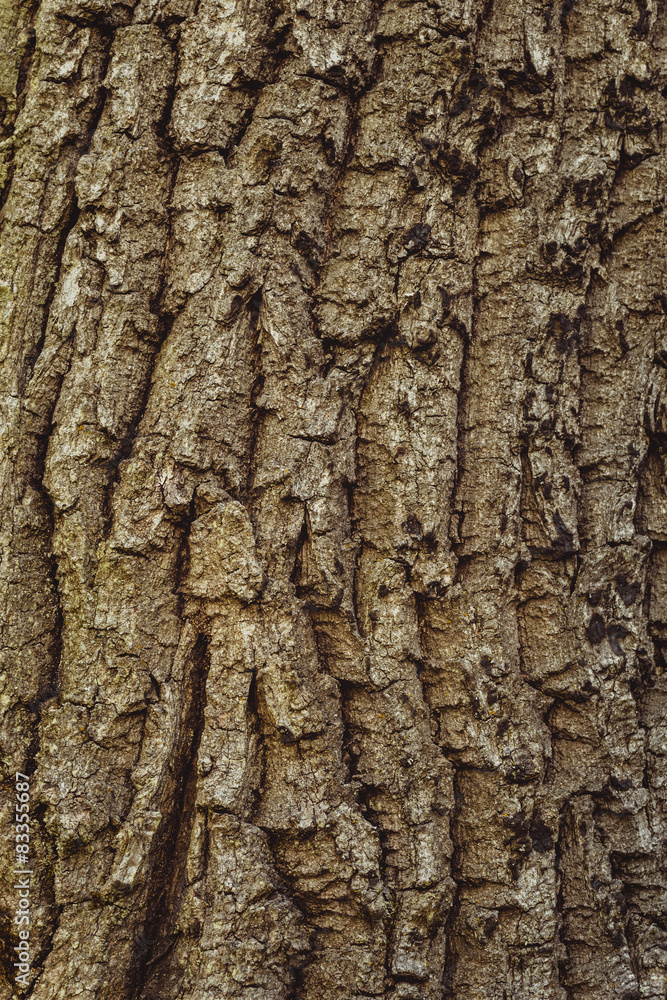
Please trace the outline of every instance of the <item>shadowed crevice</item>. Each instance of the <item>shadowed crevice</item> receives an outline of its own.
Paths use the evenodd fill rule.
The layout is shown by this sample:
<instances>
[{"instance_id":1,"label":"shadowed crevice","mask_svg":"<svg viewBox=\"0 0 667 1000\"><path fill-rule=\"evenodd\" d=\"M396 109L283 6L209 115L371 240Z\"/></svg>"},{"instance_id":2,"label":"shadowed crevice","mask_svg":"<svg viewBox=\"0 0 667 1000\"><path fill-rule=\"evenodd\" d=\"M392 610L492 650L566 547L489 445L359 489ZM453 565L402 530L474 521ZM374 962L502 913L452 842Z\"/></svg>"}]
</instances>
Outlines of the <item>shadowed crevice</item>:
<instances>
[{"instance_id":1,"label":"shadowed crevice","mask_svg":"<svg viewBox=\"0 0 667 1000\"><path fill-rule=\"evenodd\" d=\"M128 971L126 997L131 1000L143 997L148 1000L159 995L153 992L149 979L153 966L165 962L178 937L176 922L185 891L186 862L195 815L197 790L197 756L205 724L206 686L210 663L209 640L206 634L200 634L195 643L184 680L184 711L181 719L178 743L171 763L172 787L163 799L173 804L171 811L163 823L154 850L151 867L152 872L147 888L146 916L135 941L134 960Z\"/></svg>"}]
</instances>

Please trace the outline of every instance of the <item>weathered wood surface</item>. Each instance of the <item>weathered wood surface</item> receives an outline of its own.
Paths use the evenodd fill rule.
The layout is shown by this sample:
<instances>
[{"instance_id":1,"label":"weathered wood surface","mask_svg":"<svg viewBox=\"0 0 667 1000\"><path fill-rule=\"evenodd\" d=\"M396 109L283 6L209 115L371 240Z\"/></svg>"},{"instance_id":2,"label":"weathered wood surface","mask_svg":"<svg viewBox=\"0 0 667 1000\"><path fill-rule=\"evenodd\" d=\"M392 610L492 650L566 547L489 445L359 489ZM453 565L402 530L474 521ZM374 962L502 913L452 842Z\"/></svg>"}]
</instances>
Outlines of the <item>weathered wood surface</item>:
<instances>
[{"instance_id":1,"label":"weathered wood surface","mask_svg":"<svg viewBox=\"0 0 667 1000\"><path fill-rule=\"evenodd\" d=\"M9 833L0 860L1 1000L14 997L13 772L32 774L32 998L106 1000L660 1000L667 977L667 675L667 356L664 217L667 6L663 0L281 0L143 0L135 6L104 0L2 0L0 7L1 219L0 248L2 716L3 816Z\"/></svg>"}]
</instances>

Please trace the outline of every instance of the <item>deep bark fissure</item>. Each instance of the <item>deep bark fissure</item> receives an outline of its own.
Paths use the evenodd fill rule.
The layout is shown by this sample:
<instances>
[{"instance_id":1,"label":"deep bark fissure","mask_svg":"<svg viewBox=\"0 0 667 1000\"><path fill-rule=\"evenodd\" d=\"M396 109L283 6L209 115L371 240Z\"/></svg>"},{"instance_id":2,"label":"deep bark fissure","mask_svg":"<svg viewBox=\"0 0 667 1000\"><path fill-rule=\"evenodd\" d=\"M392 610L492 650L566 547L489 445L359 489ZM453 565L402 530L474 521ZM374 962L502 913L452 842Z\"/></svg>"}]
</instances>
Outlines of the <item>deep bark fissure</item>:
<instances>
[{"instance_id":1,"label":"deep bark fissure","mask_svg":"<svg viewBox=\"0 0 667 1000\"><path fill-rule=\"evenodd\" d=\"M209 639L203 632L197 637L190 659L191 664L189 674L184 680L184 686L189 689L181 724L181 737L174 755L177 766L173 780L174 789L169 798L173 805L173 811L164 821L154 849L155 855L152 880L146 889L146 915L141 926L140 967L128 970L129 987L128 996L136 998L141 996L150 967L164 959L173 946L178 934L174 929L174 920L179 908L179 901L184 889L186 856L196 808L197 781L196 762L204 726L204 713L206 706L206 683L210 666Z\"/></svg>"}]
</instances>

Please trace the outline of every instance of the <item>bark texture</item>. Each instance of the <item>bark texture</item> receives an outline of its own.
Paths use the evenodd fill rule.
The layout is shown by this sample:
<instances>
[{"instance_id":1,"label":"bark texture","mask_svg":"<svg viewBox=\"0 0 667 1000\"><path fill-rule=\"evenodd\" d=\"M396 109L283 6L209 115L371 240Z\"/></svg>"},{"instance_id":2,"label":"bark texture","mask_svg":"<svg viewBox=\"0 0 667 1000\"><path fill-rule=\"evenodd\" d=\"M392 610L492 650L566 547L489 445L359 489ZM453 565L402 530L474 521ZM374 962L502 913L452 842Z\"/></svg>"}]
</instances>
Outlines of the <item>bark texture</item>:
<instances>
[{"instance_id":1,"label":"bark texture","mask_svg":"<svg viewBox=\"0 0 667 1000\"><path fill-rule=\"evenodd\" d=\"M15 988L12 841L0 856L0 1000L28 993L35 1000L658 1000L666 996L667 966L667 349L664 238L667 6L664 0L147 0L1 0L0 318L2 671L0 689L3 820L12 827L14 771L32 774L33 963L29 990Z\"/></svg>"}]
</instances>

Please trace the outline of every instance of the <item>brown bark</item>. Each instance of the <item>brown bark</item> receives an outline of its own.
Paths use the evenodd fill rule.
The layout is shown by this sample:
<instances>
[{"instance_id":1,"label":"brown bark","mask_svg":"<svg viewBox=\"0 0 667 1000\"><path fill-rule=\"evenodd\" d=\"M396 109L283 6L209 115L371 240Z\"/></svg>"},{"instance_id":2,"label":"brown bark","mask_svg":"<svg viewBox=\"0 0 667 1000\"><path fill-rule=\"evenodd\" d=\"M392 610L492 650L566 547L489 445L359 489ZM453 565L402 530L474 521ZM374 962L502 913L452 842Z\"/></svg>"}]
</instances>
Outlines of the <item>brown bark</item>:
<instances>
[{"instance_id":1,"label":"brown bark","mask_svg":"<svg viewBox=\"0 0 667 1000\"><path fill-rule=\"evenodd\" d=\"M663 0L172 0L43 0L39 3L0 2L0 153L1 579L3 662L0 709L6 846L0 859L0 999L179 1000L660 1000L667 984L667 674L667 453L664 229L667 6ZM31 987L15 986L14 772L31 775Z\"/></svg>"}]
</instances>

